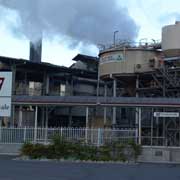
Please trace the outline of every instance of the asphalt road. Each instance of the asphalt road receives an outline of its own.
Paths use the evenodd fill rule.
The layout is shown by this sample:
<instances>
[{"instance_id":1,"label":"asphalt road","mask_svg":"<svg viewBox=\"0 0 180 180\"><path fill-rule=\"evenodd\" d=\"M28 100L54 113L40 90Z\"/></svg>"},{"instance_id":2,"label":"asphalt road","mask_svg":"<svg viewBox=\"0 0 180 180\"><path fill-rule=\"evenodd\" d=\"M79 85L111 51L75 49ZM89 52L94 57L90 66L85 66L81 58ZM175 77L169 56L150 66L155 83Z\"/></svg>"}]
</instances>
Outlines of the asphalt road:
<instances>
[{"instance_id":1,"label":"asphalt road","mask_svg":"<svg viewBox=\"0 0 180 180\"><path fill-rule=\"evenodd\" d=\"M173 165L151 164L125 165L111 164L105 164L71 163L49 162L15 161L10 158L4 157L0 157L0 180L180 180L180 165Z\"/></svg>"}]
</instances>

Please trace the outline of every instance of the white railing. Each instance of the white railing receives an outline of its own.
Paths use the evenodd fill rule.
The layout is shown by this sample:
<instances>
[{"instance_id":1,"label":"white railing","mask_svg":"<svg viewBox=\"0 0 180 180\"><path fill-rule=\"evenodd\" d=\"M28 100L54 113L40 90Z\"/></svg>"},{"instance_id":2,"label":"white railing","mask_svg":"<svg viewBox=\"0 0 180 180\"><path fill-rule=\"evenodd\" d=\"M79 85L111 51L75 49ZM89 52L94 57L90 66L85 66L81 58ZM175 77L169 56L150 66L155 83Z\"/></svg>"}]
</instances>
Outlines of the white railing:
<instances>
[{"instance_id":1,"label":"white railing","mask_svg":"<svg viewBox=\"0 0 180 180\"><path fill-rule=\"evenodd\" d=\"M134 129L104 129L98 128L96 129L82 128L33 128L2 128L1 126L0 131L0 144L21 144L25 142L44 143L50 143L54 135L58 135L66 139L66 140L75 141L79 141L94 145L100 146L106 143L110 143L117 142L123 143L128 142L128 141L134 139L137 143L137 131Z\"/></svg>"}]
</instances>

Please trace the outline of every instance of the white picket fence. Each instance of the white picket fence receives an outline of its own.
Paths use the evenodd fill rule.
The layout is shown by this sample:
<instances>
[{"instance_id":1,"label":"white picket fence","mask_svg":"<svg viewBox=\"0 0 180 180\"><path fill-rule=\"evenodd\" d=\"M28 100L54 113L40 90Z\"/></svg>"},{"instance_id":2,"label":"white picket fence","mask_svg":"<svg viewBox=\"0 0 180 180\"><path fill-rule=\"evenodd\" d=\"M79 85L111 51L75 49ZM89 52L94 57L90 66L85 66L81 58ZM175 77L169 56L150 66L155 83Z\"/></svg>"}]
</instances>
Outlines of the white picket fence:
<instances>
[{"instance_id":1,"label":"white picket fence","mask_svg":"<svg viewBox=\"0 0 180 180\"><path fill-rule=\"evenodd\" d=\"M68 140L73 141L80 141L95 145L100 146L106 143L111 143L115 141L117 141L123 143L127 142L131 139L135 140L137 143L137 131L134 129L103 129L99 128L95 129L83 128L26 128L28 127L22 128L2 128L1 126L0 131L0 144L21 144L25 142L43 143L47 143L51 142L52 138L54 135L58 135Z\"/></svg>"}]
</instances>

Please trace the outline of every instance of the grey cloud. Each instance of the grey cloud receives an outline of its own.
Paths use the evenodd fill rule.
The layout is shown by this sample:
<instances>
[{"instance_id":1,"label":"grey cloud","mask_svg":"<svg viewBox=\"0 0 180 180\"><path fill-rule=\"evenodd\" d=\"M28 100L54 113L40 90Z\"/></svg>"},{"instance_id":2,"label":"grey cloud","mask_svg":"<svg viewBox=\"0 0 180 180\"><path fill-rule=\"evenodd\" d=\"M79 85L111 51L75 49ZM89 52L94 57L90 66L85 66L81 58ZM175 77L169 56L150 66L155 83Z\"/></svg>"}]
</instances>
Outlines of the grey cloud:
<instances>
[{"instance_id":1,"label":"grey cloud","mask_svg":"<svg viewBox=\"0 0 180 180\"><path fill-rule=\"evenodd\" d=\"M15 9L19 14L21 18L22 26L22 31L29 39L34 40L38 38L43 31L67 36L73 39L72 47L76 42L82 42L92 44L105 43L112 42L112 37L115 30L119 30L119 38L132 40L136 38L139 29L133 20L129 15L127 9L122 7L117 6L116 0L0 0L0 4L7 8Z\"/></svg>"}]
</instances>

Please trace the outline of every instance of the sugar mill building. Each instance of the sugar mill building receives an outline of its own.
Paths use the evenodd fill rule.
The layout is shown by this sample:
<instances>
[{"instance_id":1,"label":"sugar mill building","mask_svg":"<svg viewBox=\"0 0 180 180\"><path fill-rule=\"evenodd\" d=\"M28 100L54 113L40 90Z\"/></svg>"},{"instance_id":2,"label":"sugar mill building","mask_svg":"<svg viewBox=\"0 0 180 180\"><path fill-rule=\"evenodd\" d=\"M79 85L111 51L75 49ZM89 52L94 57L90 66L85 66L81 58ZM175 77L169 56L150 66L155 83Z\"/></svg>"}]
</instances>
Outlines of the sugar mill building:
<instances>
[{"instance_id":1,"label":"sugar mill building","mask_svg":"<svg viewBox=\"0 0 180 180\"><path fill-rule=\"evenodd\" d=\"M80 54L74 58L74 64L69 68L41 62L41 43L36 49L31 42L30 61L26 60L4 57L0 57L0 71L11 71L13 75L12 96L12 109L11 118L3 117L3 126L26 127L32 127L36 125L39 127L83 127L102 128L106 127L113 128L130 128L137 129L139 142L145 145L180 146L180 134L179 130L180 126L180 103L179 99L180 93L180 34L180 22L175 23L177 24L164 27L162 33L162 43L155 42L135 43L124 41L108 46L105 46L100 50L99 57L93 57Z\"/></svg>"}]
</instances>

